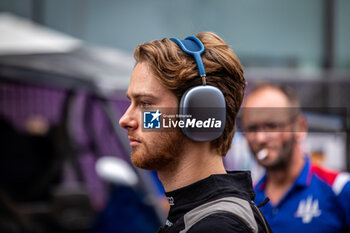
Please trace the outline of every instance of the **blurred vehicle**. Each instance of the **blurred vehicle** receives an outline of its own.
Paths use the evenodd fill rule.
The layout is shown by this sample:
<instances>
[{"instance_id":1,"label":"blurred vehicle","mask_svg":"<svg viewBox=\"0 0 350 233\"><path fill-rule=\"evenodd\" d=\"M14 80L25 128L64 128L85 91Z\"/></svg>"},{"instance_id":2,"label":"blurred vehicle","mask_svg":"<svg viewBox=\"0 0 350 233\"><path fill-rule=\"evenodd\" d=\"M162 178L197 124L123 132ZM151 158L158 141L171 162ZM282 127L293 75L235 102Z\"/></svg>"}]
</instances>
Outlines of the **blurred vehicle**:
<instances>
[{"instance_id":1,"label":"blurred vehicle","mask_svg":"<svg viewBox=\"0 0 350 233\"><path fill-rule=\"evenodd\" d=\"M147 209L147 214L156 227L164 217L158 204L155 185L151 174L132 168L139 181L129 192L136 193L132 196L124 195L127 185L119 188L98 176L95 167L97 159L106 156L118 157L130 165L128 143L123 141L125 134L117 124L119 117L128 104L124 94L134 62L129 55L119 51L88 46L77 40L8 14L0 14L0 28L2 32L0 39L0 177L0 232L90 232L100 219L99 212L113 208L117 213L126 209L106 205L121 203L107 199L118 199L119 192L122 198L133 198L134 202L141 203L143 208L136 208L142 216L142 209ZM138 219L130 219L115 227L127 228L132 226Z\"/></svg>"}]
</instances>

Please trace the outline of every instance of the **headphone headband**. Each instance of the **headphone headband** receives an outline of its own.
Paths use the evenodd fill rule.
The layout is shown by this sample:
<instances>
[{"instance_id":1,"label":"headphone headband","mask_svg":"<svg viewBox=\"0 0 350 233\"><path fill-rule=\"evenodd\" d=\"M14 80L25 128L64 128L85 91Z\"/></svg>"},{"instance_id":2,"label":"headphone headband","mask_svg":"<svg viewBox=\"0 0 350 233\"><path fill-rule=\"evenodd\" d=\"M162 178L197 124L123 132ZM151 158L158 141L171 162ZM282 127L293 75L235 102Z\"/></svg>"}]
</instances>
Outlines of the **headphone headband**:
<instances>
[{"instance_id":1,"label":"headphone headband","mask_svg":"<svg viewBox=\"0 0 350 233\"><path fill-rule=\"evenodd\" d=\"M177 43L184 52L188 54L193 56L196 62L199 72L199 74L203 79L205 85L205 80L206 74L204 66L201 58L201 54L205 51L204 46L200 40L194 36L189 36L184 40L180 40L176 38L171 38L169 39Z\"/></svg>"}]
</instances>

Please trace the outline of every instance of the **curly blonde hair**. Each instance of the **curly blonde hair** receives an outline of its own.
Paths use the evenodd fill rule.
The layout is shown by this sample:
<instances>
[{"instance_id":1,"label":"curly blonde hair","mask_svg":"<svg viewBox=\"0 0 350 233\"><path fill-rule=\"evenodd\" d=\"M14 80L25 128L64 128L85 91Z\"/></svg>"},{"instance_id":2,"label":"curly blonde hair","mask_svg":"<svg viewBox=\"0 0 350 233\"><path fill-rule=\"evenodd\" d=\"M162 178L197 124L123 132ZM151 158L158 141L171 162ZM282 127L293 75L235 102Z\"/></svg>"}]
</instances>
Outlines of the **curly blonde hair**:
<instances>
[{"instance_id":1,"label":"curly blonde hair","mask_svg":"<svg viewBox=\"0 0 350 233\"><path fill-rule=\"evenodd\" d=\"M223 133L218 139L211 141L211 148L214 149L223 156L225 156L231 145L236 126L236 117L241 105L243 99L246 82L243 73L243 69L236 55L224 41L217 35L211 32L201 32L195 36L204 44L205 52L201 55L207 76L207 84L214 86L220 89L224 95L226 103L226 125ZM146 62L151 68L151 70L163 86L173 92L179 101L186 90L194 86L201 85L201 78L199 77L198 70L196 63L192 56L184 53L178 45L167 37L161 40L156 40L142 44L136 47L134 53L134 57L137 63L142 62Z\"/></svg>"}]
</instances>

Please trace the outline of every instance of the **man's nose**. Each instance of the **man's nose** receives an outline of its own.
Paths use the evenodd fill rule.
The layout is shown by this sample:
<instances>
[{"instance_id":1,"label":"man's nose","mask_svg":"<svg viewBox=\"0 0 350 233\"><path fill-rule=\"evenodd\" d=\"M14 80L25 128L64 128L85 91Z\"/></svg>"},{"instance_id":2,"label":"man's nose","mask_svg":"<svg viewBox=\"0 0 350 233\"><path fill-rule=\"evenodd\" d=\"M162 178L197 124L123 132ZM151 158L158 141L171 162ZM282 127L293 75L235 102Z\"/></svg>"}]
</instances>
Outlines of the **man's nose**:
<instances>
[{"instance_id":1,"label":"man's nose","mask_svg":"<svg viewBox=\"0 0 350 233\"><path fill-rule=\"evenodd\" d=\"M136 119L135 112L131 109L133 108L129 107L122 117L121 117L119 121L119 125L125 129L130 130L136 130L138 126L137 117Z\"/></svg>"},{"instance_id":2,"label":"man's nose","mask_svg":"<svg viewBox=\"0 0 350 233\"><path fill-rule=\"evenodd\" d=\"M255 139L257 143L262 144L260 143L265 143L267 142L269 137L268 136L268 132L263 131L259 131L255 133Z\"/></svg>"}]
</instances>

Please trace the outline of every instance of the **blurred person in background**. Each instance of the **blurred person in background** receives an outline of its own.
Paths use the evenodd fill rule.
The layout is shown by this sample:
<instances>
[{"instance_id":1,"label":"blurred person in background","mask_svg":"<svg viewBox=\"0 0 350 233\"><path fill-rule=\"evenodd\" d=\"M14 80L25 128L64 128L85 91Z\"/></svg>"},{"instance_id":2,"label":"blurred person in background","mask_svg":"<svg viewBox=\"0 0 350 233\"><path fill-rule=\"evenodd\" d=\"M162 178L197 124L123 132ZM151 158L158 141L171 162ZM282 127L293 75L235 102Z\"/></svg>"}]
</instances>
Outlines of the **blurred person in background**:
<instances>
[{"instance_id":1,"label":"blurred person in background","mask_svg":"<svg viewBox=\"0 0 350 233\"><path fill-rule=\"evenodd\" d=\"M192 87L201 85L202 79L198 74L198 69L195 61L192 56L185 53L176 42L170 39L165 39L148 42L137 47L133 53L137 63L132 74L127 94L131 102L129 107L119 122L121 126L127 130L132 149L131 160L136 167L151 170L156 170L165 190L170 206L169 214L165 225L158 230L162 232L268 232L269 229L265 220L252 201L255 197L249 172L241 172L227 173L224 167L222 159L226 154L230 146L235 130L235 120L242 101L246 83L243 74L243 70L238 59L234 53L224 41L214 33L203 32L195 36L204 44L205 52L201 55L207 74L207 85L215 86L224 93L226 105L226 122L223 134L214 140L203 142L196 142L185 136L178 127L171 131L159 131L145 132L143 128L142 117L145 110L162 108L173 109L174 113L178 113L180 100L185 91ZM233 206L230 211L225 211L225 207ZM191 42L186 39L184 43L193 43L195 39ZM241 213L230 213L239 209ZM237 203L232 203L230 199L234 199Z\"/></svg>"},{"instance_id":2,"label":"blurred person in background","mask_svg":"<svg viewBox=\"0 0 350 233\"><path fill-rule=\"evenodd\" d=\"M255 202L259 203L264 201L267 197L271 200L261 209L269 223L273 232L297 232L301 233L312 232L349 232L350 222L350 177L349 173L331 171L311 163L309 156L303 151L301 144L307 133L307 121L300 111L300 105L295 91L290 88L269 84L259 84L245 98L242 116L242 129L256 161L266 169L266 173L255 187L256 197Z\"/></svg>"}]
</instances>

